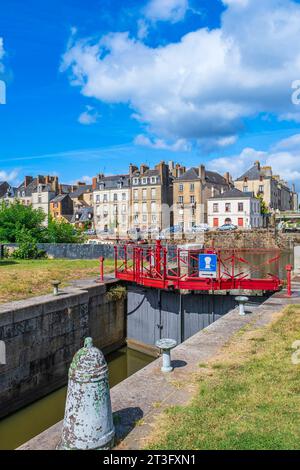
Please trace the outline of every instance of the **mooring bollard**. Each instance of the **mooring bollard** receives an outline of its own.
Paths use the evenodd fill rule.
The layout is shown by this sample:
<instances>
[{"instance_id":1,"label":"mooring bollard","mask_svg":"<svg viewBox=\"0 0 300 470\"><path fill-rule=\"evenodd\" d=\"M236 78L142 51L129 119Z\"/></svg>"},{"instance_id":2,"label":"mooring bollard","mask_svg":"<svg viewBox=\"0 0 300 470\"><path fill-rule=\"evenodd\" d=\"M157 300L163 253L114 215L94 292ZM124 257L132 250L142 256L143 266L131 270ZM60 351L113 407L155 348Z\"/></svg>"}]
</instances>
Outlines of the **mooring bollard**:
<instances>
[{"instance_id":1,"label":"mooring bollard","mask_svg":"<svg viewBox=\"0 0 300 470\"><path fill-rule=\"evenodd\" d=\"M102 352L93 346L92 338L86 338L84 344L84 348L80 349L75 355L69 370L69 376L68 389L62 435L61 441L57 449L60 450L107 450L112 448L115 434L111 405L107 363Z\"/></svg>"},{"instance_id":2,"label":"mooring bollard","mask_svg":"<svg viewBox=\"0 0 300 470\"><path fill-rule=\"evenodd\" d=\"M249 300L249 298L245 296L238 296L234 299L239 303L239 315L241 316L245 316L246 312L245 311L245 305Z\"/></svg>"},{"instance_id":3,"label":"mooring bollard","mask_svg":"<svg viewBox=\"0 0 300 470\"><path fill-rule=\"evenodd\" d=\"M163 365L161 369L162 372L169 372L173 371L173 368L171 364L171 355L170 351L177 346L177 342L176 341L172 339L168 339L164 338L165 339L161 339L156 342L156 346L163 351Z\"/></svg>"},{"instance_id":4,"label":"mooring bollard","mask_svg":"<svg viewBox=\"0 0 300 470\"><path fill-rule=\"evenodd\" d=\"M287 276L287 296L290 297L292 296L292 276L293 266L289 264L289 265L286 266Z\"/></svg>"},{"instance_id":5,"label":"mooring bollard","mask_svg":"<svg viewBox=\"0 0 300 470\"><path fill-rule=\"evenodd\" d=\"M100 281L103 281L104 279L104 257L100 257L99 259L100 263Z\"/></svg>"},{"instance_id":6,"label":"mooring bollard","mask_svg":"<svg viewBox=\"0 0 300 470\"><path fill-rule=\"evenodd\" d=\"M53 291L53 295L55 296L59 295L59 286L61 283L62 282L58 280L54 280L52 281Z\"/></svg>"}]
</instances>

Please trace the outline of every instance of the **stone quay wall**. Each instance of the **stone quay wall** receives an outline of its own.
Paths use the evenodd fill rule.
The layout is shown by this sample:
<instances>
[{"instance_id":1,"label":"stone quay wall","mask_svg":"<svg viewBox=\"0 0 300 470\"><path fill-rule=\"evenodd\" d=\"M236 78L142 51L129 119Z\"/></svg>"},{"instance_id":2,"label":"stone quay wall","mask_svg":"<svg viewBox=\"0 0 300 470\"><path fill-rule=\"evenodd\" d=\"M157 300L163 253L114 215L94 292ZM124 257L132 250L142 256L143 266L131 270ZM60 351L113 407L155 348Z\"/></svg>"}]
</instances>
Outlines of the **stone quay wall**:
<instances>
[{"instance_id":1,"label":"stone quay wall","mask_svg":"<svg viewBox=\"0 0 300 470\"><path fill-rule=\"evenodd\" d=\"M1 346L5 345L6 355L6 365L0 365L0 418L42 397L66 384L69 366L75 352L83 346L84 338L91 335L94 339L95 344L106 353L116 350L124 344L126 336L125 305L125 299L113 300L111 295L107 296L107 291L115 287L116 282L112 281L102 284L98 284L94 281L87 281L85 287L67 288L58 296L48 295L0 305L0 336Z\"/></svg>"}]
</instances>

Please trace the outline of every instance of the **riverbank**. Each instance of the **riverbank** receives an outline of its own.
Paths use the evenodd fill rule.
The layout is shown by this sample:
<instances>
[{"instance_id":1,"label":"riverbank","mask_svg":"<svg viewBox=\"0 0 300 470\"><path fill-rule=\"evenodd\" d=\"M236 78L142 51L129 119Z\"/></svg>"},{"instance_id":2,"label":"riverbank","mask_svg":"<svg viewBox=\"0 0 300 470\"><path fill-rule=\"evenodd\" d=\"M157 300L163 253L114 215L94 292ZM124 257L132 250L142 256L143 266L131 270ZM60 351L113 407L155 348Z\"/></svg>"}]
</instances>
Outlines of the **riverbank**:
<instances>
[{"instance_id":1,"label":"riverbank","mask_svg":"<svg viewBox=\"0 0 300 470\"><path fill-rule=\"evenodd\" d=\"M150 437L158 416L171 406L175 405L184 406L195 396L196 388L195 378L199 372L199 364L204 364L216 357L222 349L239 331L248 326L250 332L265 327L274 321L283 308L294 303L300 304L299 284L294 281L294 288L296 292L293 298L287 298L284 291L276 294L259 306L251 305L246 316L240 317L236 308L232 311L205 329L201 331L174 349L173 358L174 372L170 374L163 374L160 369L161 365L161 358L155 361L118 385L111 390L112 405L115 418L117 436L119 440L118 448L127 450L145 448L145 443ZM55 449L61 435L62 421L22 446L21 450Z\"/></svg>"},{"instance_id":2,"label":"riverbank","mask_svg":"<svg viewBox=\"0 0 300 470\"><path fill-rule=\"evenodd\" d=\"M100 269L99 260L77 260L55 259L27 260L18 260L6 259L0 261L1 282L0 287L0 303L10 302L49 293L52 291L51 281L55 279L61 281L61 288L66 287L73 280L87 278L96 278L99 274ZM104 266L104 273L112 272L114 268L114 262L110 259L106 259Z\"/></svg>"},{"instance_id":3,"label":"riverbank","mask_svg":"<svg viewBox=\"0 0 300 470\"><path fill-rule=\"evenodd\" d=\"M195 394L190 404L186 406L175 406L168 408L157 420L149 440L144 444L147 449L156 449L172 450L176 449L207 450L295 450L299 448L300 437L299 420L300 397L299 390L299 365L293 363L291 359L295 350L292 346L294 342L300 339L300 305L288 307L278 314L271 325L255 328L250 324L235 335L217 356L207 363L199 364L199 371L192 380L195 386Z\"/></svg>"}]
</instances>

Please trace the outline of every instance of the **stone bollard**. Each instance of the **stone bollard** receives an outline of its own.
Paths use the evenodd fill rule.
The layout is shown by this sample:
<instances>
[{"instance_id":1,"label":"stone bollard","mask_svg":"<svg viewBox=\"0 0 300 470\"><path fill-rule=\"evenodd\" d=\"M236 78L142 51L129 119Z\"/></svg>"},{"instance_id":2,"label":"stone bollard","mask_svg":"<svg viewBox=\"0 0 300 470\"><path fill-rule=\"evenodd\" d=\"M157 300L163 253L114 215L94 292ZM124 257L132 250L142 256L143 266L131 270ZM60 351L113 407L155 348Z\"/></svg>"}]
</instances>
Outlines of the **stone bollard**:
<instances>
[{"instance_id":1,"label":"stone bollard","mask_svg":"<svg viewBox=\"0 0 300 470\"><path fill-rule=\"evenodd\" d=\"M84 347L77 352L74 357L69 370L69 376L68 389L62 435L61 441L57 448L59 450L107 450L113 447L115 433L112 414L108 376L108 368L103 353L98 349L93 346L92 338L85 338Z\"/></svg>"},{"instance_id":2,"label":"stone bollard","mask_svg":"<svg viewBox=\"0 0 300 470\"><path fill-rule=\"evenodd\" d=\"M176 340L164 338L166 339L161 339L156 342L156 346L163 351L163 365L161 369L162 372L169 372L173 371L173 368L171 364L171 357L170 350L177 346L177 342L175 341Z\"/></svg>"}]
</instances>

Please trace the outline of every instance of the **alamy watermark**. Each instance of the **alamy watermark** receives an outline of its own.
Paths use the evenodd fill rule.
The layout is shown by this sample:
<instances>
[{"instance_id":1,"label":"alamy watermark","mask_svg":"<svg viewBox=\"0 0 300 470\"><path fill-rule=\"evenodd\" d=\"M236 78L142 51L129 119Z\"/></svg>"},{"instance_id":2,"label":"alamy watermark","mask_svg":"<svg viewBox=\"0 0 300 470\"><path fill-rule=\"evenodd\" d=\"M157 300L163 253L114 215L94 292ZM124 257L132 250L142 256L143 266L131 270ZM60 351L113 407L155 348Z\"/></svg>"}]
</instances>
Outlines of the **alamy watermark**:
<instances>
[{"instance_id":1,"label":"alamy watermark","mask_svg":"<svg viewBox=\"0 0 300 470\"><path fill-rule=\"evenodd\" d=\"M294 80L292 84L292 89L295 90L292 94L292 103L295 105L300 105L300 80Z\"/></svg>"},{"instance_id":2,"label":"alamy watermark","mask_svg":"<svg viewBox=\"0 0 300 470\"><path fill-rule=\"evenodd\" d=\"M291 349L295 349L295 351L292 355L291 358L292 364L296 365L300 364L300 340L295 340L297 341L294 341L291 347L293 348Z\"/></svg>"},{"instance_id":3,"label":"alamy watermark","mask_svg":"<svg viewBox=\"0 0 300 470\"><path fill-rule=\"evenodd\" d=\"M4 341L0 341L0 365L5 365L6 363L6 346Z\"/></svg>"},{"instance_id":4,"label":"alamy watermark","mask_svg":"<svg viewBox=\"0 0 300 470\"><path fill-rule=\"evenodd\" d=\"M0 80L0 105L5 105L6 103L6 83L2 80Z\"/></svg>"}]
</instances>

